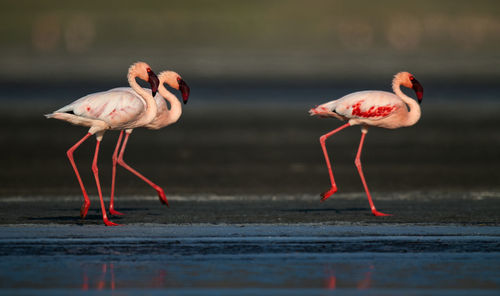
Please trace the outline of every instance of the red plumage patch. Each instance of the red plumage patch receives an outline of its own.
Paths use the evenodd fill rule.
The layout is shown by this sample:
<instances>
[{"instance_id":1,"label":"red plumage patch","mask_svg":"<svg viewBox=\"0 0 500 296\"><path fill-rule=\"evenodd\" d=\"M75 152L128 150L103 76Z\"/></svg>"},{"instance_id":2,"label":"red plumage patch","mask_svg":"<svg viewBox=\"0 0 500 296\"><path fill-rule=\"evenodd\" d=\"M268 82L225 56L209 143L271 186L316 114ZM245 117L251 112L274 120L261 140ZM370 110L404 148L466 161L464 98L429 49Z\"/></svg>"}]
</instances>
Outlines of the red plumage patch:
<instances>
[{"instance_id":1,"label":"red plumage patch","mask_svg":"<svg viewBox=\"0 0 500 296\"><path fill-rule=\"evenodd\" d=\"M383 117L388 115L397 108L393 105L379 106L380 107L373 106L368 109L369 110L363 111L361 109L361 105L364 101L361 101L351 106L352 110L352 115L365 118L376 117Z\"/></svg>"}]
</instances>

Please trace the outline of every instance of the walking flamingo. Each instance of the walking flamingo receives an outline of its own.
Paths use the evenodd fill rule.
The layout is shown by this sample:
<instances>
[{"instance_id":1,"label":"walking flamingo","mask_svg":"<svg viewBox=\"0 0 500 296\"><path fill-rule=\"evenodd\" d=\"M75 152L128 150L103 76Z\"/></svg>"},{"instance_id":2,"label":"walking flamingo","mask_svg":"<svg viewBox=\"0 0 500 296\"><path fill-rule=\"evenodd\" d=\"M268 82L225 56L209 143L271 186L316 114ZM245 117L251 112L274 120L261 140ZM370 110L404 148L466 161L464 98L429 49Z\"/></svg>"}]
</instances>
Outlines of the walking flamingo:
<instances>
[{"instance_id":1,"label":"walking flamingo","mask_svg":"<svg viewBox=\"0 0 500 296\"><path fill-rule=\"evenodd\" d=\"M90 205L90 201L73 158L74 151L86 140L95 133L97 141L93 160L92 169L95 179L100 199L103 219L105 225L110 226L119 225L108 220L104 203L99 179L97 162L100 143L106 130L120 130L142 126L152 121L156 115L157 108L156 103L153 97L155 95L158 88L159 81L156 75L146 63L138 62L130 66L128 73L128 81L130 85L140 96L132 95L129 92L117 90L112 90L91 94L81 98L68 105L61 108L45 116L48 118L53 118L69 122L76 125L86 126L90 128L87 134L67 151L67 155L80 185L84 198L84 203L81 208L80 214L83 219L86 216ZM139 78L150 83L152 90L150 94L136 82L135 78Z\"/></svg>"},{"instance_id":2,"label":"walking flamingo","mask_svg":"<svg viewBox=\"0 0 500 296\"><path fill-rule=\"evenodd\" d=\"M157 95L154 98L156 102L157 109L157 113L154 119L143 127L150 129L156 130L175 123L179 119L182 113L182 105L179 101L176 96L166 89L163 84L166 83L173 88L181 91L184 104L188 101L190 89L180 75L172 71L164 71L157 75L160 82ZM115 180L116 176L116 165L117 163L147 183L157 191L160 201L168 206L168 202L163 189L148 179L124 162L123 156L128 139L133 129L126 129L125 136L119 155L118 152L124 131L122 130L119 136L113 156L112 183L109 211L111 215L123 215L122 213L115 210L114 206ZM116 88L120 90L128 91L132 94L137 95L132 88ZM169 110L165 100L168 101L171 106Z\"/></svg>"},{"instance_id":3,"label":"walking flamingo","mask_svg":"<svg viewBox=\"0 0 500 296\"><path fill-rule=\"evenodd\" d=\"M347 127L354 125L361 125L361 138L355 160L356 166L368 198L372 213L376 216L389 216L376 210L366 183L362 169L360 157L365 137L368 131L368 127L372 126L390 129L412 126L418 121L421 115L420 105L423 95L423 88L413 75L407 72L401 72L396 74L392 82L393 93L382 91L360 91L349 94L339 99L328 102L309 110L310 116L329 117L333 117L343 121L347 121L347 123L320 137L320 141L328 169L332 188L321 194L323 202L337 191L337 187L334 178L329 158L325 144L326 139ZM418 103L403 93L400 88L401 85L414 90L418 99Z\"/></svg>"}]
</instances>

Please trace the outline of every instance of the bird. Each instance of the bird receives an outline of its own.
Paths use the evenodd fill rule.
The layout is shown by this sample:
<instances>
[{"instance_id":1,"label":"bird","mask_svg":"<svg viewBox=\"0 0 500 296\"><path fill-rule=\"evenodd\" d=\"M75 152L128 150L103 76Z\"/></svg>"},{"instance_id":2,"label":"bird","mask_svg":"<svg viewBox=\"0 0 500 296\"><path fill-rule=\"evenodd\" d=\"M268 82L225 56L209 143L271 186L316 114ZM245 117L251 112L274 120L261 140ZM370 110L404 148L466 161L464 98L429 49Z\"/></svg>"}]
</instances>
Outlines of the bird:
<instances>
[{"instance_id":1,"label":"bird","mask_svg":"<svg viewBox=\"0 0 500 296\"><path fill-rule=\"evenodd\" d=\"M143 62L136 62L129 67L128 74L128 80L129 84L140 96L130 94L129 92L117 90L112 90L90 94L79 99L49 114L44 115L48 118L52 118L69 122L75 125L90 127L88 133L75 144L67 150L67 156L72 166L82 191L84 198L84 202L81 208L80 213L81 218L85 218L91 204L74 160L73 153L78 147L92 135L96 135L97 141L92 166L92 170L95 178L101 205L103 221L106 226L115 226L120 225L110 221L107 216L102 194L98 173L98 168L97 164L99 147L104 134L108 130L120 130L142 126L152 121L156 115L157 109L154 97L158 89L159 79L148 64ZM144 89L137 83L136 78L149 82L151 89L150 93Z\"/></svg>"},{"instance_id":2,"label":"bird","mask_svg":"<svg viewBox=\"0 0 500 296\"><path fill-rule=\"evenodd\" d=\"M331 184L331 188L323 193L321 201L324 201L336 192L337 188L332 171L330 161L325 144L325 142L329 137L350 126L361 125L361 138L355 159L355 163L366 193L373 215L378 216L389 216L391 215L377 211L374 204L362 170L361 153L366 135L370 126L391 129L412 126L420 120L421 112L420 106L423 96L423 88L419 81L410 72L399 72L393 77L392 86L393 93L373 90L355 92L344 96L339 99L327 102L309 110L310 116L318 116L324 118L334 118L348 122L343 125L321 136L320 141L329 173ZM401 86L413 89L415 91L418 102L406 95L401 90Z\"/></svg>"},{"instance_id":3,"label":"bird","mask_svg":"<svg viewBox=\"0 0 500 296\"><path fill-rule=\"evenodd\" d=\"M184 104L188 102L190 91L189 87L179 74L173 71L164 71L158 74L158 76L160 82L157 95L154 98L156 102L157 109L157 113L154 119L149 123L143 126L149 129L157 130L177 122L182 113L182 105L179 101L176 96L166 89L163 84L166 83L173 88L181 91ZM123 215L123 213L119 212L114 209L115 180L116 176L116 165L118 164L134 174L152 187L157 191L160 201L165 205L169 206L168 202L163 189L126 164L123 158L124 151L130 135L134 129L121 130L112 159L113 163L112 176L112 183L109 209L110 215ZM130 92L131 94L138 95L132 88L116 88L119 90ZM125 137L121 145L121 149L119 155L118 152L125 131ZM169 110L165 100L171 105Z\"/></svg>"}]
</instances>

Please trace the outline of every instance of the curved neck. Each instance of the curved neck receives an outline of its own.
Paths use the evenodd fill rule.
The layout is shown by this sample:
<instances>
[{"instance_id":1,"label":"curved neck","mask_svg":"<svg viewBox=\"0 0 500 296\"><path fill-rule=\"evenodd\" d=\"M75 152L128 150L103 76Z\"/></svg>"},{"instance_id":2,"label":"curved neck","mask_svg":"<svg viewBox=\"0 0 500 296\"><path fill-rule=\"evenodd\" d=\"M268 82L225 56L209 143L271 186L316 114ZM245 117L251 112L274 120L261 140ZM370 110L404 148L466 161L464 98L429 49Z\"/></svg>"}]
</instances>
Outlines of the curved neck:
<instances>
[{"instance_id":1,"label":"curved neck","mask_svg":"<svg viewBox=\"0 0 500 296\"><path fill-rule=\"evenodd\" d=\"M136 125L138 126L146 124L152 121L155 117L157 112L157 108L156 103L150 92L147 91L138 84L135 79L138 75L133 72L129 72L128 76L128 80L129 84L133 90L143 98L146 104L146 111L137 122Z\"/></svg>"},{"instance_id":2,"label":"curved neck","mask_svg":"<svg viewBox=\"0 0 500 296\"><path fill-rule=\"evenodd\" d=\"M170 124L176 122L180 117L182 113L182 105L178 98L165 88L162 80L158 89L158 90L162 97L164 97L169 103L171 107L170 108L168 112L169 116L168 117L168 124Z\"/></svg>"},{"instance_id":3,"label":"curved neck","mask_svg":"<svg viewBox=\"0 0 500 296\"><path fill-rule=\"evenodd\" d=\"M394 81L392 87L395 94L405 102L409 108L410 109L407 115L406 120L404 124L404 126L410 126L415 124L420 118L421 114L421 110L419 104L413 99L403 93L400 88L400 82L398 81Z\"/></svg>"}]
</instances>

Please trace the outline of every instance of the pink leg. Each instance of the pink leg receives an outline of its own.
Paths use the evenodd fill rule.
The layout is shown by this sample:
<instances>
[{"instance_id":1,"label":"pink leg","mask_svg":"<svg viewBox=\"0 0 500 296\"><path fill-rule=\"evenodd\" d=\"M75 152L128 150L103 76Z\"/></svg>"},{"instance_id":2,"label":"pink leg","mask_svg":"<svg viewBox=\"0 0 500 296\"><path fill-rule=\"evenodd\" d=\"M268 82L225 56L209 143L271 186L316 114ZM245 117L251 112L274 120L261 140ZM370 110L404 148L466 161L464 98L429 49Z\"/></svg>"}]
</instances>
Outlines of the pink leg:
<instances>
[{"instance_id":1,"label":"pink leg","mask_svg":"<svg viewBox=\"0 0 500 296\"><path fill-rule=\"evenodd\" d=\"M87 133L82 139L77 142L77 143L67 150L67 156L74 170L76 176L80 185L84 198L84 203L81 208L80 212L81 218L85 218L87 214L88 210L90 206L90 201L87 193L74 160L73 154L76 149L87 139L92 135L91 133Z\"/></svg>"},{"instance_id":2,"label":"pink leg","mask_svg":"<svg viewBox=\"0 0 500 296\"><path fill-rule=\"evenodd\" d=\"M332 187L327 191L321 194L322 198L321 201L325 201L327 199L337 191L337 187L334 178L333 174L332 169L327 151L325 143L326 139L345 128L351 126L349 125L351 124L347 123L338 128L320 137L320 141L326 162L329 172L330 179Z\"/></svg>"},{"instance_id":3,"label":"pink leg","mask_svg":"<svg viewBox=\"0 0 500 296\"><path fill-rule=\"evenodd\" d=\"M122 130L120 134L113 154L112 161L113 166L112 167L112 178L111 195L110 200L109 213L112 215L122 215L124 214L115 210L114 209L114 198L115 188L116 170L116 166L118 158L118 152L119 148L123 135L124 131Z\"/></svg>"},{"instance_id":4,"label":"pink leg","mask_svg":"<svg viewBox=\"0 0 500 296\"><path fill-rule=\"evenodd\" d=\"M365 180L364 175L362 170L362 166L360 158L363 145L366 134L366 133L367 132L362 130L362 135L357 153L355 161L355 164L357 168L362 182L367 195L368 200L371 208L372 213L376 216L390 216L390 214L385 214L377 211L372 200L372 198Z\"/></svg>"},{"instance_id":5,"label":"pink leg","mask_svg":"<svg viewBox=\"0 0 500 296\"><path fill-rule=\"evenodd\" d=\"M103 220L106 226L115 226L119 225L108 220L102 195L102 194L98 173L98 169L97 164L99 147L101 142L98 138L96 148L93 161L92 168L96 182L97 187L99 196L100 198Z\"/></svg>"},{"instance_id":6,"label":"pink leg","mask_svg":"<svg viewBox=\"0 0 500 296\"><path fill-rule=\"evenodd\" d=\"M122 146L118 159L118 164L119 164L126 169L144 181L156 190L158 194L160 201L168 206L169 206L168 201L162 188L155 184L138 172L125 163L123 159L123 156L130 133L126 133Z\"/></svg>"}]
</instances>

